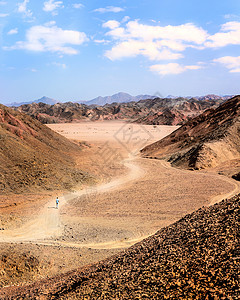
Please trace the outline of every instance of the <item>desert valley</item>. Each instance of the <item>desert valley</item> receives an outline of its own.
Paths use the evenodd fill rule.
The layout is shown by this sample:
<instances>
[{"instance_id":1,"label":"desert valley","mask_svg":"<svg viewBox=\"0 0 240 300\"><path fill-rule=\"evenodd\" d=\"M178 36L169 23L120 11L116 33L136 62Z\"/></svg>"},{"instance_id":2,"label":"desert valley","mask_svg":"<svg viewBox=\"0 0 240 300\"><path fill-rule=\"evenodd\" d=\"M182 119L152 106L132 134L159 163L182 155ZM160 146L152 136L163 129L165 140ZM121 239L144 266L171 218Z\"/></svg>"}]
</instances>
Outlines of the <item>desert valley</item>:
<instances>
[{"instance_id":1,"label":"desert valley","mask_svg":"<svg viewBox=\"0 0 240 300\"><path fill-rule=\"evenodd\" d=\"M0 299L238 299L240 294L239 283L240 270L239 266L240 148L239 132L240 96L223 98L185 99L146 99L134 102L106 104L102 106L68 103L51 105L40 102L14 107L0 106L0 280ZM56 208L56 197L59 197L59 208Z\"/></svg>"},{"instance_id":2,"label":"desert valley","mask_svg":"<svg viewBox=\"0 0 240 300\"><path fill-rule=\"evenodd\" d=\"M240 63L240 1L194 1L186 0L157 1L121 0L110 1L56 0L0 0L0 300L165 300L240 300L240 96L239 85Z\"/></svg>"}]
</instances>

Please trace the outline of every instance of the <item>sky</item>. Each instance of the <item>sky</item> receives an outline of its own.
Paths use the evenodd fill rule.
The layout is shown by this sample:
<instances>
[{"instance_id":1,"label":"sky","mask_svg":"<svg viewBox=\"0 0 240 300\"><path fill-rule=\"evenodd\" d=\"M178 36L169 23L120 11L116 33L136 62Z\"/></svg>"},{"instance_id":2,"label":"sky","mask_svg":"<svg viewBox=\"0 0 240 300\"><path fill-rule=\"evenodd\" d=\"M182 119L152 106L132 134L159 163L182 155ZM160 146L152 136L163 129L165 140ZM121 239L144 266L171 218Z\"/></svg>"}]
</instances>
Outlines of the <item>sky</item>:
<instances>
[{"instance_id":1,"label":"sky","mask_svg":"<svg viewBox=\"0 0 240 300\"><path fill-rule=\"evenodd\" d=\"M133 95L146 94L160 96L193 96L210 94L227 95L239 94L240 64L240 0L209 1L203 0L116 0L110 1L64 0L60 1L50 0L18 0L0 0L0 103L5 103L35 100L45 96L61 101L78 101L89 100L99 96L111 95L121 91Z\"/></svg>"}]
</instances>

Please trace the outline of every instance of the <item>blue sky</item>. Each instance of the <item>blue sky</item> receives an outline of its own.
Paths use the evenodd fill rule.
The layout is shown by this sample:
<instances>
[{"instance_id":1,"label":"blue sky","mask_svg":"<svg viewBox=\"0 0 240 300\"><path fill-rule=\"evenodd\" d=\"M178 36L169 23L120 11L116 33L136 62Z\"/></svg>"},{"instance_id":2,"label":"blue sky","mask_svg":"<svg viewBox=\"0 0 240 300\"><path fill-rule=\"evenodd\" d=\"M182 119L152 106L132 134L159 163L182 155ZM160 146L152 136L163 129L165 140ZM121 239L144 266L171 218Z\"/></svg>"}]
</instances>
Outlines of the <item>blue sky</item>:
<instances>
[{"instance_id":1,"label":"blue sky","mask_svg":"<svg viewBox=\"0 0 240 300\"><path fill-rule=\"evenodd\" d=\"M221 1L159 0L86 1L56 0L35 1L31 0L0 0L0 103L8 103L14 101L29 101L40 98L44 95L62 101L74 101L87 100L100 96L110 95L120 91L129 93L133 95L146 94L193 96L211 93L220 94L239 94L240 64L240 0Z\"/></svg>"}]
</instances>

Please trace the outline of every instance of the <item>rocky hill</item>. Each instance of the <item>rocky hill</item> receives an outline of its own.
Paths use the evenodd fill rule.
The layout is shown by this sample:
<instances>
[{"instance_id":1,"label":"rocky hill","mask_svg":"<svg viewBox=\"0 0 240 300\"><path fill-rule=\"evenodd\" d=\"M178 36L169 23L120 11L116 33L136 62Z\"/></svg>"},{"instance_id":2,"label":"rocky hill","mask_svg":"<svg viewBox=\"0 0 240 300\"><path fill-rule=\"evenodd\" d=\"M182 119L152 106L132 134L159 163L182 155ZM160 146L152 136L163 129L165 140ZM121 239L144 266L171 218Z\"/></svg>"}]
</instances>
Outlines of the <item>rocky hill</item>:
<instances>
[{"instance_id":1,"label":"rocky hill","mask_svg":"<svg viewBox=\"0 0 240 300\"><path fill-rule=\"evenodd\" d=\"M50 105L42 103L35 103L27 105L23 105L17 108L18 111L24 112L44 123L75 122L82 120L112 120L117 119L124 120L128 120L143 124L156 125L177 125L182 124L193 117L198 115L207 109L217 107L224 101L223 99L209 100L203 100L179 98L175 99L166 99L157 98L151 99L141 100L137 102L104 104L104 106L89 105L69 102L65 103L58 103L54 105Z\"/></svg>"},{"instance_id":2,"label":"rocky hill","mask_svg":"<svg viewBox=\"0 0 240 300\"><path fill-rule=\"evenodd\" d=\"M179 125L184 123L190 119L191 119L190 115L185 114L182 112L174 108L170 109L169 108L165 108L158 112L151 112L149 113L145 116L141 117L134 121L132 122L147 125ZM195 111L196 115L197 114L199 112Z\"/></svg>"},{"instance_id":3,"label":"rocky hill","mask_svg":"<svg viewBox=\"0 0 240 300\"><path fill-rule=\"evenodd\" d=\"M115 102L120 103L124 103L128 102L137 101L144 99L151 99L156 97L148 95L143 95L133 96L127 93L120 92L111 96L106 96L104 97L100 96L89 101L86 101L82 102L83 104L90 105L95 105L102 106L106 104L110 104Z\"/></svg>"},{"instance_id":4,"label":"rocky hill","mask_svg":"<svg viewBox=\"0 0 240 300\"><path fill-rule=\"evenodd\" d=\"M1 167L0 180L0 193L3 194L11 192L18 193L45 189L49 190L69 188L85 179L87 175L76 169L74 159L68 154L76 155L80 155L81 147L73 143L49 129L49 128L29 116L6 107L0 104L0 163Z\"/></svg>"},{"instance_id":5,"label":"rocky hill","mask_svg":"<svg viewBox=\"0 0 240 300\"><path fill-rule=\"evenodd\" d=\"M218 100L223 99L221 100L226 100L230 99L234 97L234 95L227 95L221 96L213 94L207 94L209 95L194 97L197 99L202 101L203 100Z\"/></svg>"},{"instance_id":6,"label":"rocky hill","mask_svg":"<svg viewBox=\"0 0 240 300\"><path fill-rule=\"evenodd\" d=\"M240 96L237 96L227 101L217 108L208 110L202 114L186 123L177 130L165 138L148 146L141 150L143 157L152 158L166 159L171 162L174 166L193 169L202 169L211 167L215 167L227 161L240 159L240 139L239 135L240 127Z\"/></svg>"},{"instance_id":7,"label":"rocky hill","mask_svg":"<svg viewBox=\"0 0 240 300\"><path fill-rule=\"evenodd\" d=\"M0 299L238 299L240 294L240 272L239 261L240 257L239 240L240 223L239 219L240 209L240 195L229 200L225 200L220 203L210 207L204 207L180 220L172 225L162 229L152 236L133 246L119 254L95 265L74 271L51 279L46 279L26 287L11 287L3 288L0 292Z\"/></svg>"},{"instance_id":8,"label":"rocky hill","mask_svg":"<svg viewBox=\"0 0 240 300\"><path fill-rule=\"evenodd\" d=\"M33 102L36 103L43 103L53 105L59 102L59 101L56 100L45 96L44 96L41 98L33 101L27 102L14 102L6 105L6 106L13 107L13 106L16 107L27 104L32 104Z\"/></svg>"},{"instance_id":9,"label":"rocky hill","mask_svg":"<svg viewBox=\"0 0 240 300\"><path fill-rule=\"evenodd\" d=\"M161 99L157 98L150 101L144 101L146 100L139 101L139 106L145 107L150 111L143 117L138 118L135 122L148 125L180 125L205 111L206 109L219 107L218 106L225 101L222 99L208 99L200 101L194 98L190 99L180 98L173 99Z\"/></svg>"}]
</instances>

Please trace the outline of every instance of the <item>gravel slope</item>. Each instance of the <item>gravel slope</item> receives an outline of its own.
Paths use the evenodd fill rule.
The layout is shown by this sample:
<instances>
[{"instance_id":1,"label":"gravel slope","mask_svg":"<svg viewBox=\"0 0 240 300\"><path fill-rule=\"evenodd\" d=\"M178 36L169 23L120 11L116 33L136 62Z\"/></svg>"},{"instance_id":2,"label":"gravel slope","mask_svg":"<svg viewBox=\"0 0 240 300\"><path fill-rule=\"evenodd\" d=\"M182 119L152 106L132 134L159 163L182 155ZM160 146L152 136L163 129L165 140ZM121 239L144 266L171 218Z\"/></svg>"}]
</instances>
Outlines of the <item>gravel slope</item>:
<instances>
[{"instance_id":1,"label":"gravel slope","mask_svg":"<svg viewBox=\"0 0 240 300\"><path fill-rule=\"evenodd\" d=\"M240 221L239 217L240 209L240 194L229 200L225 200L211 207L204 207L186 216L172 225L162 229L153 236L146 239L118 255L92 266L77 270L49 280L45 280L24 288L5 288L0 291L0 299L240 299L239 278L240 272L239 261L240 257L239 240Z\"/></svg>"}]
</instances>

